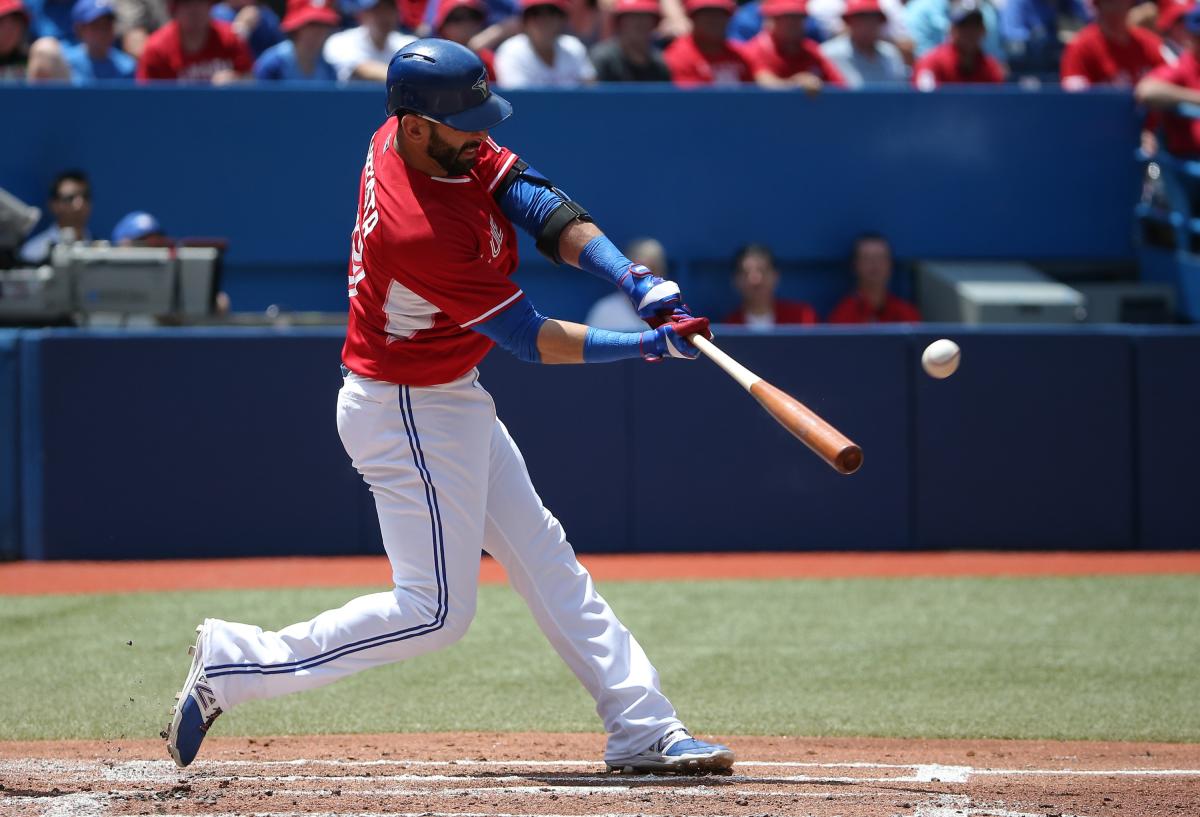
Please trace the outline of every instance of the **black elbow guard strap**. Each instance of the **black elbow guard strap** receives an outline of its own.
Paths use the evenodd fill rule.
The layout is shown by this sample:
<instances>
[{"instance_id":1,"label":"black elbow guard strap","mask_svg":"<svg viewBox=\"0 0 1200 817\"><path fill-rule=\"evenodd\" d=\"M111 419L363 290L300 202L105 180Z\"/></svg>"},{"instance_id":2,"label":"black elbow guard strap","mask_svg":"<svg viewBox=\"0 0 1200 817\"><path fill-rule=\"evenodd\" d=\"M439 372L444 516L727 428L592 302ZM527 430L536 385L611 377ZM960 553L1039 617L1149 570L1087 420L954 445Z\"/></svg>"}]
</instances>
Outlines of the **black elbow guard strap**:
<instances>
[{"instance_id":1,"label":"black elbow guard strap","mask_svg":"<svg viewBox=\"0 0 1200 817\"><path fill-rule=\"evenodd\" d=\"M561 264L563 260L559 252L559 246L561 235L568 225L577 220L588 222L594 221L589 213L577 203L567 198L565 194L555 188L551 188L563 199L562 203L551 213L544 223L536 239L537 250L556 264Z\"/></svg>"},{"instance_id":2,"label":"black elbow guard strap","mask_svg":"<svg viewBox=\"0 0 1200 817\"><path fill-rule=\"evenodd\" d=\"M536 238L536 246L538 251L556 264L562 264L562 259L558 249L561 235L568 225L577 220L588 222L594 221L587 210L572 200L562 191L555 187L551 181L533 169L524 161L517 158L492 193L498 202L519 177L528 182L550 190L562 200L561 204L552 212L542 225Z\"/></svg>"}]
</instances>

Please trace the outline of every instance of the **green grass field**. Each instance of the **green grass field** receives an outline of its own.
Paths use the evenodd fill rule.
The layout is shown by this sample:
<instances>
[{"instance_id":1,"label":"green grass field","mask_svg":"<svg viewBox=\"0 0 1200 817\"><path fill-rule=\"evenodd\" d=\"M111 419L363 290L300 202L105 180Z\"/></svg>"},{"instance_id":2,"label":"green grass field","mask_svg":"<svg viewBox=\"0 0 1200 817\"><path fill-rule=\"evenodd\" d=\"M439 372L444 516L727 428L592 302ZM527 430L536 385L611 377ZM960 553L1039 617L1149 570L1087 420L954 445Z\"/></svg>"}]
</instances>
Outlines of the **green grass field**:
<instances>
[{"instance_id":1,"label":"green grass field","mask_svg":"<svg viewBox=\"0 0 1200 817\"><path fill-rule=\"evenodd\" d=\"M603 584L601 590L647 649L683 719L700 732L726 734L840 735L1200 741L1200 576L1004 579L884 579ZM187 669L194 625L206 615L278 627L339 605L364 590L342 589L191 592L0 598L0 739L153 737L166 724L168 707ZM468 638L447 651L371 671L310 693L246 705L221 719L215 735L468 730L599 731L590 700L542 638L519 598L506 587L482 587L478 615Z\"/></svg>"}]
</instances>

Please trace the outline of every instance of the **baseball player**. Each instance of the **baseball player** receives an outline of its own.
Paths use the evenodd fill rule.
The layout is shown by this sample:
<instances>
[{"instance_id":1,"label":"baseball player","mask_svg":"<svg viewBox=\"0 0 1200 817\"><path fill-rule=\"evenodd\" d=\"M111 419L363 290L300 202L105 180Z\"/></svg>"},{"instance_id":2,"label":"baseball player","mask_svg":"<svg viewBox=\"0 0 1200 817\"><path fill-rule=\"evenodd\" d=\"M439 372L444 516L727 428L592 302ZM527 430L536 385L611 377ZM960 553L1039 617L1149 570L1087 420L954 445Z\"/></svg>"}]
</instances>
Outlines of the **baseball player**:
<instances>
[{"instance_id":1,"label":"baseball player","mask_svg":"<svg viewBox=\"0 0 1200 817\"><path fill-rule=\"evenodd\" d=\"M199 628L192 664L166 737L169 753L182 768L192 762L211 724L223 712L249 701L318 687L353 673L448 646L465 633L474 614L481 549L501 562L547 638L593 697L608 736L604 760L610 770L639 773L727 773L735 759L730 749L691 738L660 688L657 671L580 566L560 524L541 503L524 463L475 367L494 344L534 363L599 363L624 359L696 358L698 351L685 337L708 332L708 320L688 313L677 286L632 263L596 228L586 210L512 153L491 140L487 132L511 115L510 103L489 91L484 64L469 49L446 40L424 39L399 49L388 65L386 123L372 136L366 152L348 275L350 311L336 421L345 449L373 493L395 587L277 631L209 618ZM613 282L653 327L642 332L611 332L541 316L510 277L518 263L515 227L532 234L540 252Z\"/></svg>"}]
</instances>

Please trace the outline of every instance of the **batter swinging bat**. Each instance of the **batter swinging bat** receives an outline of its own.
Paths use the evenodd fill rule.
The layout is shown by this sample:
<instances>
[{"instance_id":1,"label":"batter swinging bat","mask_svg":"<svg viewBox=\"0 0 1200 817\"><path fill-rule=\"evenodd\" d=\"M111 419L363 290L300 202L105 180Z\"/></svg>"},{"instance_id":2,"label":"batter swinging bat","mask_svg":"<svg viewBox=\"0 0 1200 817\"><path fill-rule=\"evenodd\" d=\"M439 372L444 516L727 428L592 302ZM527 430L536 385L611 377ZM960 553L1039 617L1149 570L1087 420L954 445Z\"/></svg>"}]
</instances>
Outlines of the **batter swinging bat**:
<instances>
[{"instance_id":1,"label":"batter swinging bat","mask_svg":"<svg viewBox=\"0 0 1200 817\"><path fill-rule=\"evenodd\" d=\"M840 473L848 475L856 472L862 466L863 456L861 448L855 444L806 406L785 392L772 385L742 365L701 335L690 335L687 340L697 347L752 395L774 419Z\"/></svg>"}]
</instances>

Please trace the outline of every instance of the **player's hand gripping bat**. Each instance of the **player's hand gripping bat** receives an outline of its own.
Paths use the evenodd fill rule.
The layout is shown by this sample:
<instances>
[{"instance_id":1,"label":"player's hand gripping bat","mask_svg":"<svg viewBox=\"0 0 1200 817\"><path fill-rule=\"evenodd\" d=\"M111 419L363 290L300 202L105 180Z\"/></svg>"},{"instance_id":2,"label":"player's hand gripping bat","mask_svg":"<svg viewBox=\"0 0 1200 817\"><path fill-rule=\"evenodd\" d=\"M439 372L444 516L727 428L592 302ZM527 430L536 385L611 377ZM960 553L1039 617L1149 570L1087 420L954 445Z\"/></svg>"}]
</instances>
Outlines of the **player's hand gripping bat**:
<instances>
[{"instance_id":1,"label":"player's hand gripping bat","mask_svg":"<svg viewBox=\"0 0 1200 817\"><path fill-rule=\"evenodd\" d=\"M848 475L857 471L862 465L863 457L862 449L802 403L743 366L702 335L694 334L686 339L697 347L752 395L774 419L840 473Z\"/></svg>"}]
</instances>

